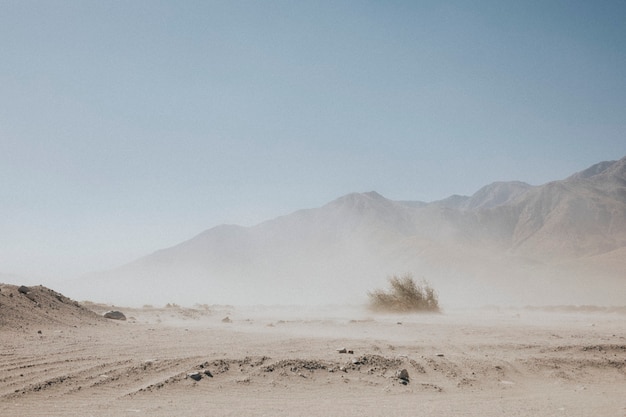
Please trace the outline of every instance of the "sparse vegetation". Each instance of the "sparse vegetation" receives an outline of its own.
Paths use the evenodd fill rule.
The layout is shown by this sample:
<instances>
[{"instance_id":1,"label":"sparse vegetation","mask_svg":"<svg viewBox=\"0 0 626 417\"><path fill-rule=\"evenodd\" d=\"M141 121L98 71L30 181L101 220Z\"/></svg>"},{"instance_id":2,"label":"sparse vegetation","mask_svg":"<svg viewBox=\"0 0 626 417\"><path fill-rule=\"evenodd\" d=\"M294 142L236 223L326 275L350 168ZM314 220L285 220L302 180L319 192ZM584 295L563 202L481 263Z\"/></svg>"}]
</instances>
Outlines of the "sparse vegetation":
<instances>
[{"instance_id":1,"label":"sparse vegetation","mask_svg":"<svg viewBox=\"0 0 626 417\"><path fill-rule=\"evenodd\" d=\"M436 292L427 281L423 280L418 284L414 281L412 274L407 274L400 277L395 275L388 278L390 289L387 291L380 289L368 292L370 308L375 311L398 312L439 312L439 305L438 296Z\"/></svg>"}]
</instances>

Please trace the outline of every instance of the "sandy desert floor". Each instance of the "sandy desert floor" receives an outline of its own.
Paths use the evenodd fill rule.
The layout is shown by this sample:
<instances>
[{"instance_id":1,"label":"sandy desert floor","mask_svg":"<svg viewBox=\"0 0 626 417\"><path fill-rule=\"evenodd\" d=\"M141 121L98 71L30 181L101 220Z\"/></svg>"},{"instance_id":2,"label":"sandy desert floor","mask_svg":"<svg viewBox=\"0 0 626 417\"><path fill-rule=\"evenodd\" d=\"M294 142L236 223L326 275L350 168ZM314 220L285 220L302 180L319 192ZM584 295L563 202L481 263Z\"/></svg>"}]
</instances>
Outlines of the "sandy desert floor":
<instances>
[{"instance_id":1,"label":"sandy desert floor","mask_svg":"<svg viewBox=\"0 0 626 417\"><path fill-rule=\"evenodd\" d=\"M376 316L361 308L175 307L164 308L122 309L128 317L128 321L112 321L94 315L85 318L74 315L66 320L31 322L18 326L0 326L0 416L330 416L626 416L626 315L617 313L543 312L524 310L499 310L447 311L438 315ZM101 314L110 306L87 304L90 309ZM398 370L407 369L409 382L397 378ZM3 297L15 288L2 288ZM36 308L46 308L40 300ZM342 348L354 353L339 353Z\"/></svg>"}]
</instances>

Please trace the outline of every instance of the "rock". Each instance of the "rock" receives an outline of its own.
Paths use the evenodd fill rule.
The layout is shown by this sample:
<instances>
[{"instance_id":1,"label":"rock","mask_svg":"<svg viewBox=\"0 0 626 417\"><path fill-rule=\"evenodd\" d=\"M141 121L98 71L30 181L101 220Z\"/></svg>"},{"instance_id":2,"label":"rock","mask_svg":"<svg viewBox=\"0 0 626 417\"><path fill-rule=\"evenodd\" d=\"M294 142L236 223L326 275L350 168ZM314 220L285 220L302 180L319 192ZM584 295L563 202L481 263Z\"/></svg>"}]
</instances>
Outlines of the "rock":
<instances>
[{"instance_id":1,"label":"rock","mask_svg":"<svg viewBox=\"0 0 626 417\"><path fill-rule=\"evenodd\" d=\"M347 349L345 347L343 348L337 349L337 352L341 354L343 354L347 353Z\"/></svg>"},{"instance_id":2,"label":"rock","mask_svg":"<svg viewBox=\"0 0 626 417\"><path fill-rule=\"evenodd\" d=\"M221 322L226 323L232 323L232 320L227 316L221 320L223 321Z\"/></svg>"},{"instance_id":3,"label":"rock","mask_svg":"<svg viewBox=\"0 0 626 417\"><path fill-rule=\"evenodd\" d=\"M118 311L109 311L104 314L105 319L106 318L116 320L126 320L126 317L122 312Z\"/></svg>"},{"instance_id":4,"label":"rock","mask_svg":"<svg viewBox=\"0 0 626 417\"><path fill-rule=\"evenodd\" d=\"M24 295L27 298L36 303L37 303L37 301L35 297L35 294L31 292L30 288L29 288L25 286L21 286L17 289L19 293Z\"/></svg>"},{"instance_id":5,"label":"rock","mask_svg":"<svg viewBox=\"0 0 626 417\"><path fill-rule=\"evenodd\" d=\"M444 357L444 354L443 353L439 353L435 356L440 357Z\"/></svg>"},{"instance_id":6,"label":"rock","mask_svg":"<svg viewBox=\"0 0 626 417\"><path fill-rule=\"evenodd\" d=\"M409 375L407 370L406 369L402 369L397 371L395 376L400 380L400 382L404 384L405 386L409 381Z\"/></svg>"},{"instance_id":7,"label":"rock","mask_svg":"<svg viewBox=\"0 0 626 417\"><path fill-rule=\"evenodd\" d=\"M187 373L187 377L192 379L196 381L200 381L202 379L202 375L198 372L193 372L188 374Z\"/></svg>"},{"instance_id":8,"label":"rock","mask_svg":"<svg viewBox=\"0 0 626 417\"><path fill-rule=\"evenodd\" d=\"M212 378L213 377L212 373L208 370L204 370L204 372L203 372L205 376Z\"/></svg>"}]
</instances>

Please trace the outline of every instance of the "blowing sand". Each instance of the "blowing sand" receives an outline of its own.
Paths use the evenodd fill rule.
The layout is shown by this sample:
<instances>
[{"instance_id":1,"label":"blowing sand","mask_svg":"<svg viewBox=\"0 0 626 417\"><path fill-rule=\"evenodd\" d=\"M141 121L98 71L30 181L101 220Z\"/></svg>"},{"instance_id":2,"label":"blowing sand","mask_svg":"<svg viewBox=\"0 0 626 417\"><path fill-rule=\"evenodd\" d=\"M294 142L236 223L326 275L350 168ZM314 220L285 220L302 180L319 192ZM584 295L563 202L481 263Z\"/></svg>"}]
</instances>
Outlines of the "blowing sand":
<instances>
[{"instance_id":1,"label":"blowing sand","mask_svg":"<svg viewBox=\"0 0 626 417\"><path fill-rule=\"evenodd\" d=\"M40 286L27 298L13 286L2 286L0 293L0 416L330 416L626 416L626 316L621 313L512 310L447 311L438 315L376 316L361 308L178 307L131 309L117 307L127 315L128 321L113 321L100 317L110 306L87 304L88 310ZM409 381L396 377L403 368L408 372Z\"/></svg>"}]
</instances>

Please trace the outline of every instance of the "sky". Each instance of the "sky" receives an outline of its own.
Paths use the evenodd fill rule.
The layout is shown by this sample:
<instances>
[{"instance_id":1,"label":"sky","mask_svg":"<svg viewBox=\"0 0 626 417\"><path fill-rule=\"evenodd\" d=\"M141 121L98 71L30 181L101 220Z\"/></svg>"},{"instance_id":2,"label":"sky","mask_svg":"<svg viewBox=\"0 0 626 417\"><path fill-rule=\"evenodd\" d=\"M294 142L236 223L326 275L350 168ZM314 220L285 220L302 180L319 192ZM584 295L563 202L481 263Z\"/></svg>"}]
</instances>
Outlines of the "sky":
<instances>
[{"instance_id":1,"label":"sky","mask_svg":"<svg viewBox=\"0 0 626 417\"><path fill-rule=\"evenodd\" d=\"M362 1L180 1L0 0L0 272L40 281L75 278L89 272L116 267L163 248L173 246L221 223L251 225L301 209L319 207L347 193L376 191L390 199L432 201L454 194L469 195L493 181L521 180L536 185L567 177L598 162L626 157L626 3L622 1Z\"/></svg>"}]
</instances>

